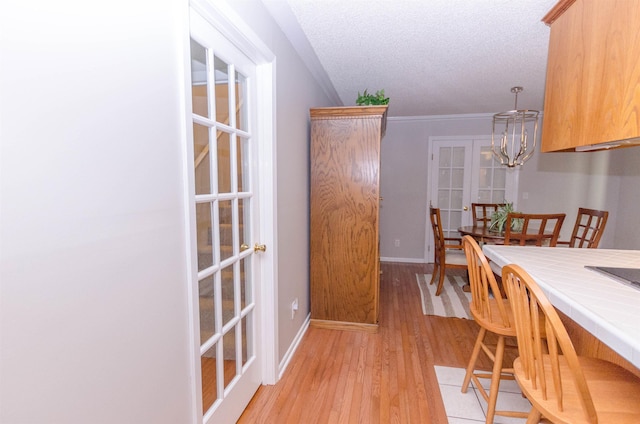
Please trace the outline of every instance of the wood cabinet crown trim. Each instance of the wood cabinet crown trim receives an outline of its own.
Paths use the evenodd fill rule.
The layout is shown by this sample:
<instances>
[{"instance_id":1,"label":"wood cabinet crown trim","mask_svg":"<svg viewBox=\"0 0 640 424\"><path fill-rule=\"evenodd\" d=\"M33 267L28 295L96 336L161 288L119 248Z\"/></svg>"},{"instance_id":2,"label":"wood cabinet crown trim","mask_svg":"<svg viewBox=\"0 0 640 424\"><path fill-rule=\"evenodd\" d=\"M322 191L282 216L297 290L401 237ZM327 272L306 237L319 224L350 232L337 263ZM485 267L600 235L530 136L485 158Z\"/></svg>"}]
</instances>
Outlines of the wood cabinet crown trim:
<instances>
[{"instance_id":1,"label":"wood cabinet crown trim","mask_svg":"<svg viewBox=\"0 0 640 424\"><path fill-rule=\"evenodd\" d=\"M550 26L553 22L567 10L576 0L560 0L543 18L542 20L545 24Z\"/></svg>"},{"instance_id":2,"label":"wood cabinet crown trim","mask_svg":"<svg viewBox=\"0 0 640 424\"><path fill-rule=\"evenodd\" d=\"M382 139L386 133L386 128L388 105L375 105L373 106L357 106L335 107L316 107L310 109L310 115L311 121L316 121L324 119L352 119L356 118L363 119L381 119L381 125L380 130Z\"/></svg>"},{"instance_id":3,"label":"wood cabinet crown trim","mask_svg":"<svg viewBox=\"0 0 640 424\"><path fill-rule=\"evenodd\" d=\"M388 105L382 106L359 106L337 107L326 107L312 108L310 111L310 115L311 119L316 119L326 117L333 117L344 116L348 117L361 116L383 116L387 115Z\"/></svg>"}]
</instances>

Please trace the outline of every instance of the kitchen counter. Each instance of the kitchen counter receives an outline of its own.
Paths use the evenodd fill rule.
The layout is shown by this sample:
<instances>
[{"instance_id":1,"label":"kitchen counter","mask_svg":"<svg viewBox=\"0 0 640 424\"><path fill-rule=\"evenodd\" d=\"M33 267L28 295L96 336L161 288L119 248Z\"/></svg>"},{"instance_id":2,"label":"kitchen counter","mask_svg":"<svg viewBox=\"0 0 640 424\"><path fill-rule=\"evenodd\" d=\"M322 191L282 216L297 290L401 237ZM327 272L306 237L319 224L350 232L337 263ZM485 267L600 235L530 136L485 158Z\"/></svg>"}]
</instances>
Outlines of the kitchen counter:
<instances>
[{"instance_id":1,"label":"kitchen counter","mask_svg":"<svg viewBox=\"0 0 640 424\"><path fill-rule=\"evenodd\" d=\"M636 367L640 369L640 289L631 286L591 270L584 268L585 265L640 268L640 250L590 249L555 247L541 247L485 245L483 251L487 257L501 267L511 263L517 264L527 271L540 286L554 306Z\"/></svg>"}]
</instances>

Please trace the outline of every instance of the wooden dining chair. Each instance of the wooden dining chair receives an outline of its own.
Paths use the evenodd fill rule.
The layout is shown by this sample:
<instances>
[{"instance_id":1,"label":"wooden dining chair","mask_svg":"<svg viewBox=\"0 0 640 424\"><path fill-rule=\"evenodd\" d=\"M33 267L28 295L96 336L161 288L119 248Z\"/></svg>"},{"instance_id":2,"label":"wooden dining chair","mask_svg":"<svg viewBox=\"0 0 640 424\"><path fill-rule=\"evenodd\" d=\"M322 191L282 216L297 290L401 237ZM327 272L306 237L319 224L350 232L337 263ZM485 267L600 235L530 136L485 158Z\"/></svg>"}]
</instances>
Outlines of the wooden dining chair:
<instances>
[{"instance_id":1,"label":"wooden dining chair","mask_svg":"<svg viewBox=\"0 0 640 424\"><path fill-rule=\"evenodd\" d=\"M525 245L546 246L555 247L559 236L562 225L566 215L564 213L560 214L540 214L508 213L505 228L504 245ZM516 226L513 225L515 220Z\"/></svg>"},{"instance_id":2,"label":"wooden dining chair","mask_svg":"<svg viewBox=\"0 0 640 424\"><path fill-rule=\"evenodd\" d=\"M436 208L430 207L430 219L434 235L434 267L430 284L433 284L436 280L436 275L439 275L438 285L436 291L436 296L440 295L443 288L445 274L447 269L467 269L466 258L463 251L460 238L449 237L445 237L443 231L441 222L440 209Z\"/></svg>"},{"instance_id":3,"label":"wooden dining chair","mask_svg":"<svg viewBox=\"0 0 640 424\"><path fill-rule=\"evenodd\" d=\"M490 223L492 214L497 211L501 207L505 204L491 203L472 203L471 206L473 225L476 226L488 226Z\"/></svg>"},{"instance_id":4,"label":"wooden dining chair","mask_svg":"<svg viewBox=\"0 0 640 424\"><path fill-rule=\"evenodd\" d=\"M499 391L500 381L504 379L514 380L513 368L504 366L504 353L506 347L517 347L506 344L507 338L514 338L516 334L513 316L509 302L502 294L488 261L477 242L469 235L463 237L462 242L467 261L470 286L472 298L469 306L470 312L480 329L467 368L461 391L466 394L471 380L487 403L486 422L492 424L495 415L514 417L527 417L527 412L516 411L495 410ZM494 363L491 374L476 370L476 365L481 349ZM494 349L485 339L488 333L494 333L497 338L497 343ZM488 392L479 380L491 378ZM495 337L492 337L490 342L494 343Z\"/></svg>"},{"instance_id":5,"label":"wooden dining chair","mask_svg":"<svg viewBox=\"0 0 640 424\"><path fill-rule=\"evenodd\" d=\"M558 241L557 245L580 248L597 248L601 238L608 219L608 211L598 210L579 207L576 219L572 234L569 241Z\"/></svg>"},{"instance_id":6,"label":"wooden dining chair","mask_svg":"<svg viewBox=\"0 0 640 424\"><path fill-rule=\"evenodd\" d=\"M640 423L640 378L623 368L610 362L595 358L578 356L560 317L542 290L529 274L516 264L504 266L502 277L514 315L519 355L513 365L516 380L525 395L533 405L526 423L538 423L542 417L551 422L572 423ZM540 327L540 317L544 317L544 331ZM546 335L540 338L541 331Z\"/></svg>"}]
</instances>

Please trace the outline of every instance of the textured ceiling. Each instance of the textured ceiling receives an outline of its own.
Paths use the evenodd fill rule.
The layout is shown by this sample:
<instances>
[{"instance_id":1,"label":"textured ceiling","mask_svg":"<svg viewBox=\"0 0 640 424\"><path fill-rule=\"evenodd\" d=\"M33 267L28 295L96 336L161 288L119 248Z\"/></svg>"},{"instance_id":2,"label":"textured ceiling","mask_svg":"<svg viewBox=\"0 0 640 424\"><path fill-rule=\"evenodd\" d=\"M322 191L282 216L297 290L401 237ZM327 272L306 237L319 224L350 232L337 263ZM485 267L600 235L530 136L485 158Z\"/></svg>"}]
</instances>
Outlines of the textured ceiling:
<instances>
[{"instance_id":1,"label":"textured ceiling","mask_svg":"<svg viewBox=\"0 0 640 424\"><path fill-rule=\"evenodd\" d=\"M524 91L518 96L518 107L542 110L543 103L549 28L540 20L558 0L262 0L300 52L307 46L305 61L316 75L323 75L344 105L354 105L358 92L383 89L390 99L389 116L416 116L498 112L513 109L515 97L510 90L512 86L524 86Z\"/></svg>"}]
</instances>

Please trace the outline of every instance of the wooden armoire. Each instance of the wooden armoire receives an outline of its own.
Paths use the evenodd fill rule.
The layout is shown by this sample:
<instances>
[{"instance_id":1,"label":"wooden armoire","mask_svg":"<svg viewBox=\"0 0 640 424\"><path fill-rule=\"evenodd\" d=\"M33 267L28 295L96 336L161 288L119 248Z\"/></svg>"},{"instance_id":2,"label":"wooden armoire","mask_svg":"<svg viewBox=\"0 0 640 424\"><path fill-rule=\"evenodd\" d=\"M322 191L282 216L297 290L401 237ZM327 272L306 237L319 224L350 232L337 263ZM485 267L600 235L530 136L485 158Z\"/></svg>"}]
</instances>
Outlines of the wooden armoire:
<instances>
[{"instance_id":1,"label":"wooden armoire","mask_svg":"<svg viewBox=\"0 0 640 424\"><path fill-rule=\"evenodd\" d=\"M364 106L360 107L316 108L310 109L311 125L310 168L310 275L311 325L320 327L377 331L379 306L379 223L380 191L379 184L381 140L385 133L387 106Z\"/></svg>"}]
</instances>

